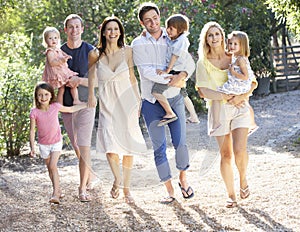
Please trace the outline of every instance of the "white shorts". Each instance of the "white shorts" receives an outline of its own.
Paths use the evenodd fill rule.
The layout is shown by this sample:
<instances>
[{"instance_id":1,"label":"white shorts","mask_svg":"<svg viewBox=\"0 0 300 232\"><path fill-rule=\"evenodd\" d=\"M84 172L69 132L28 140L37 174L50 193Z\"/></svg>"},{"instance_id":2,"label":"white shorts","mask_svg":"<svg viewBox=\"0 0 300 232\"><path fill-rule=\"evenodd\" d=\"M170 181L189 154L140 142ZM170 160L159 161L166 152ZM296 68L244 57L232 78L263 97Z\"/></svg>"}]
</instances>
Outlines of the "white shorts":
<instances>
[{"instance_id":1,"label":"white shorts","mask_svg":"<svg viewBox=\"0 0 300 232\"><path fill-rule=\"evenodd\" d=\"M62 141L59 142L54 144L47 145L39 144L39 146L40 154L41 158L45 159L49 158L51 152L57 151L61 151L62 149Z\"/></svg>"}]
</instances>

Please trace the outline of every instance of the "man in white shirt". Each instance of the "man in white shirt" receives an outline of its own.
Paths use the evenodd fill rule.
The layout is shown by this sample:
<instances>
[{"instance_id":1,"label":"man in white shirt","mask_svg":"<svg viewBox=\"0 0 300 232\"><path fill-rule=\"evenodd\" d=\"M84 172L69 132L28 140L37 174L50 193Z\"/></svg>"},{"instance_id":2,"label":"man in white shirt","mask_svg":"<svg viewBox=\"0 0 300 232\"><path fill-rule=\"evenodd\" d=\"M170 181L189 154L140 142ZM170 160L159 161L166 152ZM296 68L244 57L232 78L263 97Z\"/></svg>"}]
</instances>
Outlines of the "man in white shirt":
<instances>
[{"instance_id":1,"label":"man in white shirt","mask_svg":"<svg viewBox=\"0 0 300 232\"><path fill-rule=\"evenodd\" d=\"M177 75L170 76L168 80L157 74L156 69L165 70L167 65L166 61L167 49L167 35L166 30L160 27L160 13L158 7L152 3L145 3L140 6L138 13L140 22L147 32L145 36L142 35L134 39L132 43L134 61L138 69L140 77L142 104L142 113L145 120L152 143L154 151L155 162L160 179L165 185L169 195L160 202L166 204L172 203L175 199L174 194L174 189L171 180L172 176L166 153L167 144L166 139L165 128L156 126L160 120L164 116L165 112L161 106L151 93L154 82L165 84L169 83L170 87L164 93L178 118L177 120L168 124L174 148L175 148L176 166L180 172L179 179L179 185L184 198L191 198L194 194L193 190L188 184L186 177L186 171L189 167L189 155L186 143L186 126L185 109L183 97L180 93L180 88L185 86L185 82L190 75L195 71L195 64L191 56L189 62L186 62L186 68Z\"/></svg>"}]
</instances>

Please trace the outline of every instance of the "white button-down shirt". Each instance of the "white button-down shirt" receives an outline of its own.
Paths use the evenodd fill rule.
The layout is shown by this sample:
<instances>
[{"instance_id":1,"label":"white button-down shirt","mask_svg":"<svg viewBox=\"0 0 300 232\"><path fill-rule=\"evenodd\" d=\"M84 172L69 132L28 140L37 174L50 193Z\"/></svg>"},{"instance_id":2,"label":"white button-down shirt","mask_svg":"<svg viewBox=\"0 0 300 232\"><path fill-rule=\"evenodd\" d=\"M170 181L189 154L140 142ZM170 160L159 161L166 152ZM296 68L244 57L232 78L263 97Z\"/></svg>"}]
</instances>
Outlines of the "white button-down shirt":
<instances>
[{"instance_id":1,"label":"white button-down shirt","mask_svg":"<svg viewBox=\"0 0 300 232\"><path fill-rule=\"evenodd\" d=\"M152 88L154 83L159 83L166 84L169 82L168 78L167 80L162 76L157 74L156 70L158 69L165 70L167 66L166 58L167 54L167 34L165 30L166 29L162 29L162 34L160 38L156 40L156 39L152 37L150 33L146 32L146 36L140 36L134 39L131 45L133 49L133 56L134 62L138 69L140 77L141 91L141 97L152 103L154 103L156 100L151 93ZM195 62L190 55L190 59L186 61L186 67L180 71L185 71L188 73L188 77L191 76L195 69ZM180 88L170 86L163 94L168 98L172 98L179 94Z\"/></svg>"}]
</instances>

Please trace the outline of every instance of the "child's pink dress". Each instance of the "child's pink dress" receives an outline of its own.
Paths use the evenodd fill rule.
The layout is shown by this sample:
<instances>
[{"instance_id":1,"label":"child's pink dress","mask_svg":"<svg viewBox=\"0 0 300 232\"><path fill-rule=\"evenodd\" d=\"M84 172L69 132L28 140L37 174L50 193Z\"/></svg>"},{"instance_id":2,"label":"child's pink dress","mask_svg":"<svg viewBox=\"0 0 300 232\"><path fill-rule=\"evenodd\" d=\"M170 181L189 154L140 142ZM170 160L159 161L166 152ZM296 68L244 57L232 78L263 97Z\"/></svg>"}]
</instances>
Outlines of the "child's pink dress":
<instances>
[{"instance_id":1,"label":"child's pink dress","mask_svg":"<svg viewBox=\"0 0 300 232\"><path fill-rule=\"evenodd\" d=\"M49 48L45 50L46 57L46 61L44 71L43 73L42 80L48 83L54 88L59 88L64 85L65 85L67 81L70 77L78 75L78 73L74 72L68 68L67 62L61 62L59 65L51 66L47 58L47 53L50 51L54 52L56 59L60 60L62 57L69 56L60 49L58 48L55 49Z\"/></svg>"}]
</instances>

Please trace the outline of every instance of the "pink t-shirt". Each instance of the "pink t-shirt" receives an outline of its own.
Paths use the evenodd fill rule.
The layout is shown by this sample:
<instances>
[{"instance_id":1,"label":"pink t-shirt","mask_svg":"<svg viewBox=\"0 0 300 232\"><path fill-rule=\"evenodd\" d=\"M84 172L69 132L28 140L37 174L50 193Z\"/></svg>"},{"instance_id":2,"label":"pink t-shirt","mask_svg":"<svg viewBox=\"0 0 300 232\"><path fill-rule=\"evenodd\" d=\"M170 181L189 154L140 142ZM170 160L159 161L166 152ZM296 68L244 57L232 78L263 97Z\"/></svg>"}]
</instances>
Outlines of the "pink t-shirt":
<instances>
[{"instance_id":1,"label":"pink t-shirt","mask_svg":"<svg viewBox=\"0 0 300 232\"><path fill-rule=\"evenodd\" d=\"M38 142L39 144L48 145L58 143L62 138L61 131L58 118L58 113L62 106L62 105L56 102L51 104L48 111L43 111L39 109L35 108L32 108L30 114L30 118L35 119L38 133Z\"/></svg>"}]
</instances>

